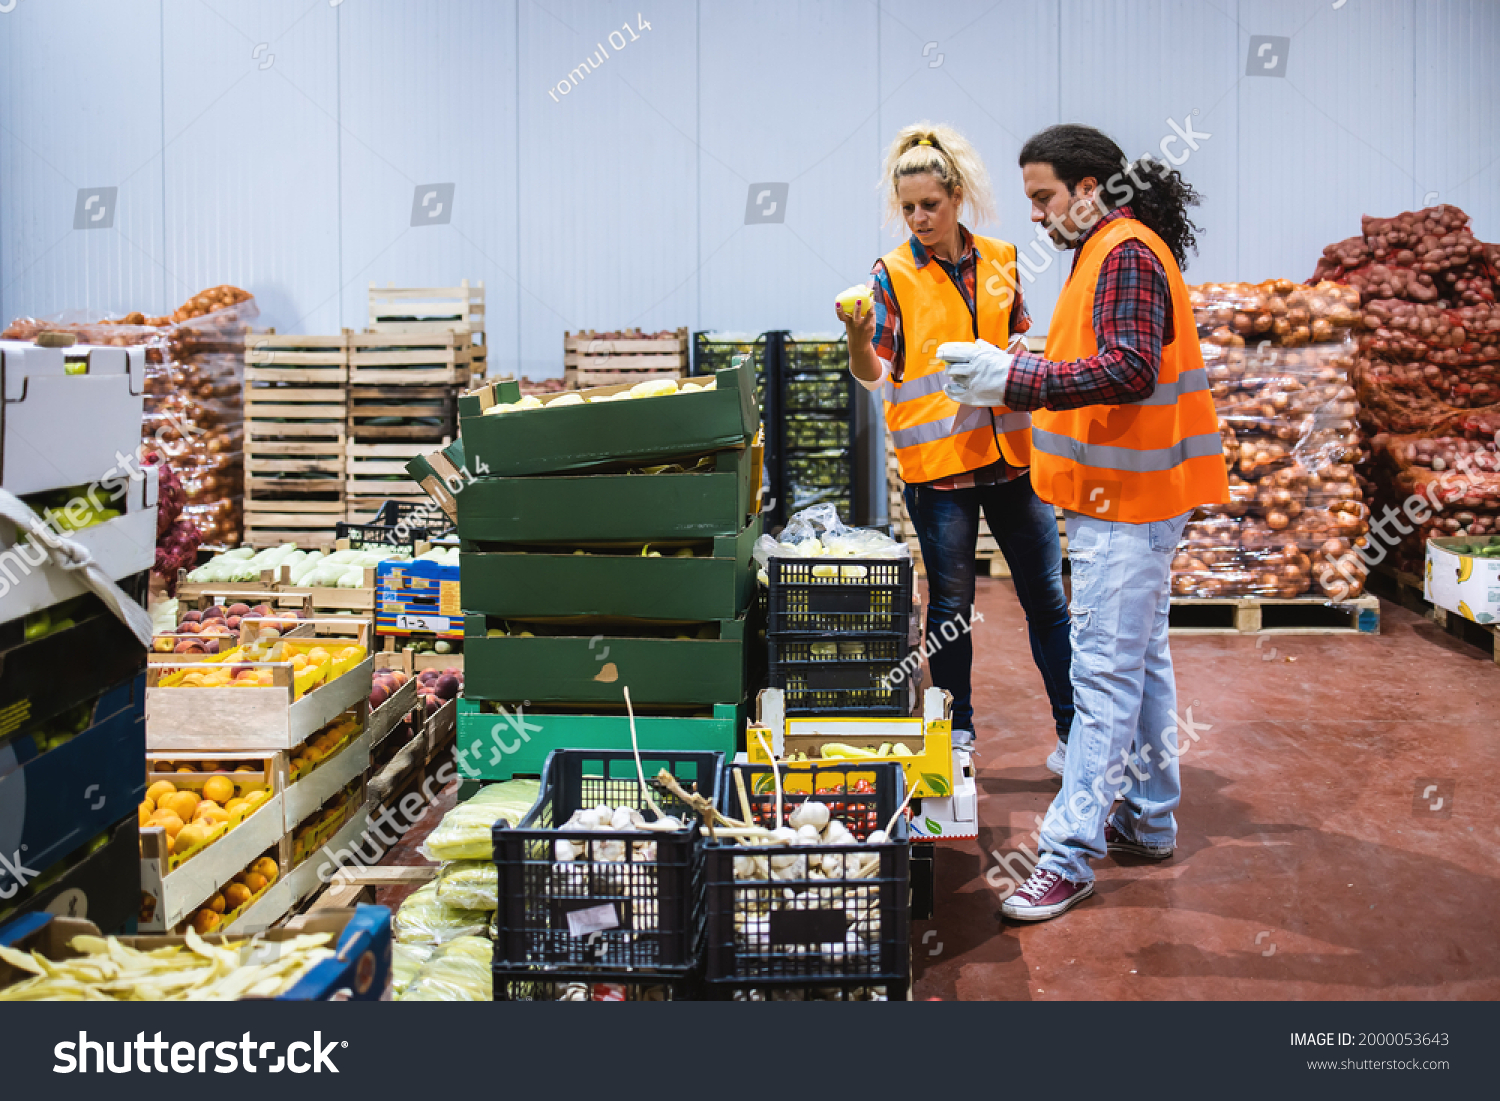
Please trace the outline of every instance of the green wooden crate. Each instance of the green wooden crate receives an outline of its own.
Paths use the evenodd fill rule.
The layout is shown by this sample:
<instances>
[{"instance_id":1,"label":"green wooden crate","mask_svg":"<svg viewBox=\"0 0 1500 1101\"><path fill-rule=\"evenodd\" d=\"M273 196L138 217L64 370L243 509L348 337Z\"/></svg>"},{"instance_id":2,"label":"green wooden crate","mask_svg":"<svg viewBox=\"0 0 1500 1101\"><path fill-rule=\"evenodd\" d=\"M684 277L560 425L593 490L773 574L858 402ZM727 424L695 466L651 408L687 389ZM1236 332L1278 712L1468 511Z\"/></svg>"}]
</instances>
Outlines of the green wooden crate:
<instances>
[{"instance_id":1,"label":"green wooden crate","mask_svg":"<svg viewBox=\"0 0 1500 1101\"><path fill-rule=\"evenodd\" d=\"M483 713L477 700L459 699L454 759L461 777L482 780L506 780L518 775L540 775L547 756L553 749L631 749L629 721L624 715L547 714L523 707L500 714ZM732 758L742 741L749 708L743 704L714 704L711 716L637 716L636 734L641 750L717 750Z\"/></svg>"},{"instance_id":2,"label":"green wooden crate","mask_svg":"<svg viewBox=\"0 0 1500 1101\"><path fill-rule=\"evenodd\" d=\"M629 686L634 705L711 704L745 696L745 619L719 621L719 638L691 639L603 636L590 626L579 626L580 634L548 637L486 637L487 616L471 613L465 617L464 663L466 696L481 700L621 704L624 686Z\"/></svg>"},{"instance_id":3,"label":"green wooden crate","mask_svg":"<svg viewBox=\"0 0 1500 1101\"><path fill-rule=\"evenodd\" d=\"M717 450L746 447L757 431L760 417L751 370L736 367L716 373L716 390L598 405L582 405L487 415L483 411L505 401L507 393L497 393L498 384L463 395L459 400L460 429L465 459L471 476L510 477L586 470L616 464L678 459ZM630 387L624 384L578 391L585 395L614 394Z\"/></svg>"},{"instance_id":4,"label":"green wooden crate","mask_svg":"<svg viewBox=\"0 0 1500 1101\"><path fill-rule=\"evenodd\" d=\"M629 554L593 555L464 551L459 555L463 610L508 618L571 617L616 617L694 622L736 619L744 614L754 594L755 578L751 552L762 527L759 516L738 535L713 538L712 557L676 558L668 545L657 558Z\"/></svg>"},{"instance_id":5,"label":"green wooden crate","mask_svg":"<svg viewBox=\"0 0 1500 1101\"><path fill-rule=\"evenodd\" d=\"M459 535L467 541L522 543L577 543L634 540L643 542L734 535L744 528L747 517L758 511L759 452L748 448L713 452L714 470L681 474L606 474L516 478L480 477L466 484L456 498ZM459 450L455 458L461 467L464 454Z\"/></svg>"}]
</instances>

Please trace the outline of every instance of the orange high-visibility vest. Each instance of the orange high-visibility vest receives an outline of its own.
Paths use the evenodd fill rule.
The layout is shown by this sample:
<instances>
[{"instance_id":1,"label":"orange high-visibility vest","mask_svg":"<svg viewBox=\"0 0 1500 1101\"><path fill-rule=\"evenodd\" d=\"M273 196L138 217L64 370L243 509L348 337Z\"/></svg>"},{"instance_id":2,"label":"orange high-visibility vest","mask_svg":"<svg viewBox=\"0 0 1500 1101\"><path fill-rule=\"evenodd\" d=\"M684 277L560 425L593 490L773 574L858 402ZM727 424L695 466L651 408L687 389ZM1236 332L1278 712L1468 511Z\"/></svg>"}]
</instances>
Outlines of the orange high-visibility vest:
<instances>
[{"instance_id":1,"label":"orange high-visibility vest","mask_svg":"<svg viewBox=\"0 0 1500 1101\"><path fill-rule=\"evenodd\" d=\"M1098 347L1093 327L1094 300L1103 260L1121 242L1135 238L1149 247L1166 270L1175 327L1172 340L1164 348L1154 393L1143 400L1126 405L1097 405L1063 411L1036 410L1032 417L1032 486L1042 500L1086 516L1137 524L1174 517L1200 506L1229 502L1227 474L1217 418L1196 333L1193 310L1181 272L1168 246L1152 231L1135 219L1119 219L1101 228L1086 243L1054 310L1045 349L1047 361L1066 362L1097 355Z\"/></svg>"},{"instance_id":2,"label":"orange high-visibility vest","mask_svg":"<svg viewBox=\"0 0 1500 1101\"><path fill-rule=\"evenodd\" d=\"M976 317L971 317L964 297L937 261L918 269L908 241L883 257L900 310L905 352L903 381L885 383L885 415L905 483L924 483L982 468L1004 457L1012 466L1025 467L1030 463L1029 416L1001 406L991 408L958 404L943 393L945 363L934 354L941 343L982 339L1004 350L1009 340L1009 320L1016 290L1016 248L1007 242L975 236L972 243L978 254L975 295Z\"/></svg>"}]
</instances>

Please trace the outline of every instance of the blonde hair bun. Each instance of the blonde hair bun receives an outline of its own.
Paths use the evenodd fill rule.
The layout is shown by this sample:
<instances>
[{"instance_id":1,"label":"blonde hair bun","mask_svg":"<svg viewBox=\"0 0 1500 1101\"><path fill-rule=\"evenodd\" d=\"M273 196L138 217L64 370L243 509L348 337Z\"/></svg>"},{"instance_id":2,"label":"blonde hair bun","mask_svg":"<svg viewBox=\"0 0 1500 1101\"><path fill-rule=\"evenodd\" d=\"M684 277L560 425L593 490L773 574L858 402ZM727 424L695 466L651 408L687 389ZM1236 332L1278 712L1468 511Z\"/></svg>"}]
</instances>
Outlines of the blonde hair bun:
<instances>
[{"instance_id":1,"label":"blonde hair bun","mask_svg":"<svg viewBox=\"0 0 1500 1101\"><path fill-rule=\"evenodd\" d=\"M994 212L988 175L982 160L972 145L953 127L924 120L904 128L899 132L887 151L881 183L886 199L887 221L899 220L901 210L897 189L901 177L923 174L933 175L943 185L950 196L962 190L961 214L966 212L973 225L983 225L994 221Z\"/></svg>"}]
</instances>

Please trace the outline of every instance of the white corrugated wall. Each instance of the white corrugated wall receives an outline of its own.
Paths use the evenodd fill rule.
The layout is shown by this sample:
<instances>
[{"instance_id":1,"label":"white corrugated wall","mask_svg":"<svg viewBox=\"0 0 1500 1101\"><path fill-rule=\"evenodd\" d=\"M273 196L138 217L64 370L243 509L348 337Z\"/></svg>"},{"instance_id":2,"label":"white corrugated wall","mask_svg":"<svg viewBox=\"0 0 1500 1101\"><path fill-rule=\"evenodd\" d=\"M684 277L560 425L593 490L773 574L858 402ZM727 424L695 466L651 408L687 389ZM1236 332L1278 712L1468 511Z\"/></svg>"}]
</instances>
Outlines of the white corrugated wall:
<instances>
[{"instance_id":1,"label":"white corrugated wall","mask_svg":"<svg viewBox=\"0 0 1500 1101\"><path fill-rule=\"evenodd\" d=\"M1494 137L1500 101L1500 4L1487 0L966 0L934 4L920 0L636 0L432 0L20 0L0 21L0 316L168 310L203 286L232 281L256 293L264 322L290 332L363 326L367 284L430 285L484 279L494 364L536 376L560 373L562 331L576 328L829 329L832 293L861 278L890 243L875 186L883 145L900 125L924 116L958 124L985 153L998 197L996 233L1024 243L1032 239L1014 158L1026 136L1053 121L1087 121L1107 128L1130 154L1158 149L1175 121L1207 135L1182 169L1206 197L1192 280L1306 278L1325 243L1357 232L1360 213L1390 214L1440 200L1465 207L1482 238L1500 238L1500 171ZM73 229L79 188L119 188L110 229ZM413 192L435 182L455 185L450 222L412 226ZM786 184L783 220L746 224L748 190L762 183ZM1027 288L1043 329L1065 267L1056 262ZM1256 36L1287 40L1250 57Z\"/></svg>"}]
</instances>

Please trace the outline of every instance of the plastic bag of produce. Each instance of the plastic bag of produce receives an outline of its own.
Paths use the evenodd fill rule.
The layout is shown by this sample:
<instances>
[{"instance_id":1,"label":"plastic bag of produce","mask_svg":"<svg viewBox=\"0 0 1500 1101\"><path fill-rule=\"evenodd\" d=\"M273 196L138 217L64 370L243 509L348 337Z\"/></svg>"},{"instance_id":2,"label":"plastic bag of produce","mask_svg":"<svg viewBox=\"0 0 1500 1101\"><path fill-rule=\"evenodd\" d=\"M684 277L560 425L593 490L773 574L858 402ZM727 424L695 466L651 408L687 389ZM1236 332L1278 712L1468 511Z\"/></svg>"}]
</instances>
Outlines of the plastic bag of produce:
<instances>
[{"instance_id":1,"label":"plastic bag of produce","mask_svg":"<svg viewBox=\"0 0 1500 1101\"><path fill-rule=\"evenodd\" d=\"M450 862L441 867L437 883L437 896L443 903L458 908L480 910L495 910L498 905L498 872L495 864L489 861L475 860Z\"/></svg>"},{"instance_id":2,"label":"plastic bag of produce","mask_svg":"<svg viewBox=\"0 0 1500 1101\"><path fill-rule=\"evenodd\" d=\"M428 837L420 850L428 859L438 862L484 860L493 859L491 831L496 820L504 818L513 825L519 822L535 803L540 791L540 780L512 780L487 786L471 799L454 807Z\"/></svg>"},{"instance_id":3,"label":"plastic bag of produce","mask_svg":"<svg viewBox=\"0 0 1500 1101\"><path fill-rule=\"evenodd\" d=\"M423 965L432 958L436 950L435 946L410 944L397 942L393 945L392 960L392 993L398 997L415 978Z\"/></svg>"},{"instance_id":4,"label":"plastic bag of produce","mask_svg":"<svg viewBox=\"0 0 1500 1101\"><path fill-rule=\"evenodd\" d=\"M398 1000L409 1001L488 1001L493 999L492 969L493 945L487 938L478 936L461 936L436 949L428 961L424 963Z\"/></svg>"},{"instance_id":5,"label":"plastic bag of produce","mask_svg":"<svg viewBox=\"0 0 1500 1101\"><path fill-rule=\"evenodd\" d=\"M760 569L764 572L771 557L805 557L910 558L910 551L906 544L876 530L851 528L842 521L834 504L822 503L803 510L793 515L778 537L763 535L757 540L752 553Z\"/></svg>"},{"instance_id":6,"label":"plastic bag of produce","mask_svg":"<svg viewBox=\"0 0 1500 1101\"><path fill-rule=\"evenodd\" d=\"M406 899L393 917L393 935L398 944L439 945L461 936L481 934L486 930L490 914L481 910L467 910L448 906L437 898L436 882L425 885Z\"/></svg>"}]
</instances>

